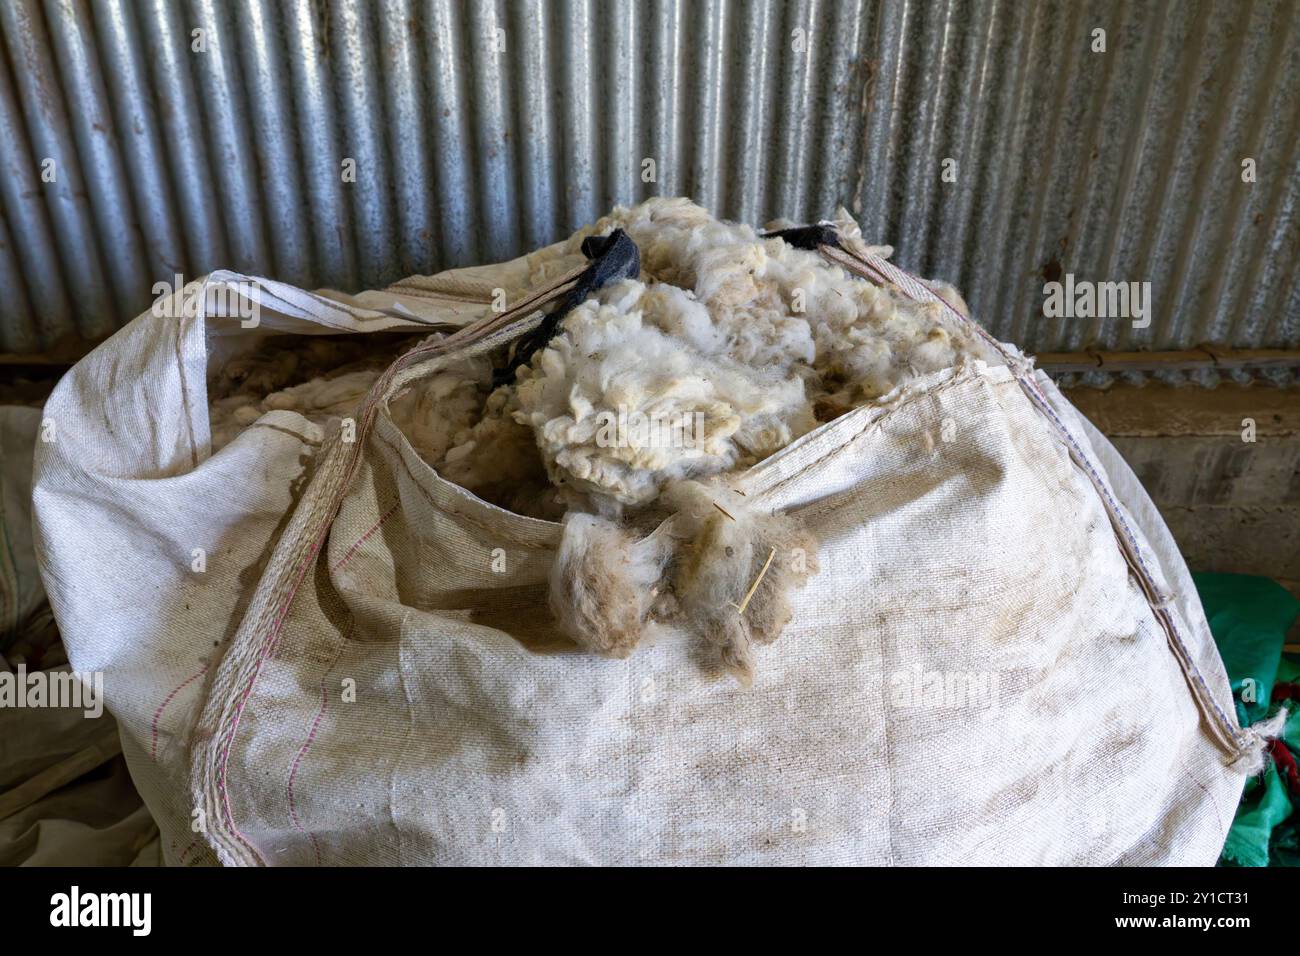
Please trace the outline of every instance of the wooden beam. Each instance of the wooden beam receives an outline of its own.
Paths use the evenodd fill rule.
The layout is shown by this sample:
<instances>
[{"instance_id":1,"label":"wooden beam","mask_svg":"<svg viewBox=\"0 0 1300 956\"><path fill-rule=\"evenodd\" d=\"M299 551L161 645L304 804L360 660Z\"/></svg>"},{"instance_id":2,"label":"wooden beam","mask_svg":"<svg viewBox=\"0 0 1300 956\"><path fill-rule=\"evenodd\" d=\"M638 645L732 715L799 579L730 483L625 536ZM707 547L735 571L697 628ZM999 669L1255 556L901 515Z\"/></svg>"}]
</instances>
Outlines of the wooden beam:
<instances>
[{"instance_id":1,"label":"wooden beam","mask_svg":"<svg viewBox=\"0 0 1300 956\"><path fill-rule=\"evenodd\" d=\"M1231 349L1210 345L1201 345L1189 350L1161 351L1119 351L1049 352L1039 353L1036 357L1036 366L1052 372L1191 370L1213 368L1224 369L1253 368L1300 368L1300 349Z\"/></svg>"},{"instance_id":2,"label":"wooden beam","mask_svg":"<svg viewBox=\"0 0 1300 956\"><path fill-rule=\"evenodd\" d=\"M1246 420L1253 421L1257 438L1300 435L1300 388L1280 388L1261 382L1244 386L1231 383L1212 389L1189 386L1175 387L1152 381L1144 386L1116 384L1107 389L1075 387L1064 390L1067 397L1100 431L1109 436L1231 436L1240 444Z\"/></svg>"}]
</instances>

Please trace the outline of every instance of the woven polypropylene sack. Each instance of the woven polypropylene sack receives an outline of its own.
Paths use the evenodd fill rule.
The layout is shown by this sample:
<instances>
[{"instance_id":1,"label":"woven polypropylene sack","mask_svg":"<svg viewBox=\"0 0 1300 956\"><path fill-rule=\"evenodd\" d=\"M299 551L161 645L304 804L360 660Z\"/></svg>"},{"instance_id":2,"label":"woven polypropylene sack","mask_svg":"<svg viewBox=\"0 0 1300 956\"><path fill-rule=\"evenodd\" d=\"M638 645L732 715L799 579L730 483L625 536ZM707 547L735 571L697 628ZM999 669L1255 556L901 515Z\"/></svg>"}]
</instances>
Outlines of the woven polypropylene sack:
<instances>
[{"instance_id":1,"label":"woven polypropylene sack","mask_svg":"<svg viewBox=\"0 0 1300 956\"><path fill-rule=\"evenodd\" d=\"M213 456L204 380L223 343L267 329L344 334L481 319L489 307L434 293L444 276L354 298L306 293L281 284L220 273L207 281L239 284L260 303L261 329L205 312L179 319L144 313L73 368L46 405L58 438L37 448L34 500L42 575L75 668L100 672L135 780L160 826L166 862L295 864L680 863L1039 864L1214 863L1243 783L1241 754L1254 745L1232 718L1228 684L1181 557L1132 473L1043 376L980 361L921 378L802 437L732 482L749 500L796 516L820 540L819 571L793 596L794 618L747 688L700 668L698 643L672 629L625 660L598 658L558 639L544 607L561 525L503 511L439 477L413 449L380 402L358 409L356 443L287 411L270 412ZM498 346L535 322L537 315L405 365L395 380L410 385L451 357ZM527 267L518 261L458 274L456 280L489 289L514 283ZM1143 574L1116 541L1129 534Z\"/></svg>"}]
</instances>

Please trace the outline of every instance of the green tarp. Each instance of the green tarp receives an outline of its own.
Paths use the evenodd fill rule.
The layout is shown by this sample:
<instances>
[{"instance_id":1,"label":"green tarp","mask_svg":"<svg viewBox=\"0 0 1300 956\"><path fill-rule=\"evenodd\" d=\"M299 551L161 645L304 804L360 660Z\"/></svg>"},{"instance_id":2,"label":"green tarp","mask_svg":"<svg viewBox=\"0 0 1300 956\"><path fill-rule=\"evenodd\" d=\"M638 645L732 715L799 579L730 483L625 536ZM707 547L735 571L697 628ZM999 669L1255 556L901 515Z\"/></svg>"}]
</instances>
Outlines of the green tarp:
<instances>
[{"instance_id":1,"label":"green tarp","mask_svg":"<svg viewBox=\"0 0 1300 956\"><path fill-rule=\"evenodd\" d=\"M1239 717L1244 725L1261 720L1275 709L1270 703L1275 685L1300 683L1300 664L1282 654L1286 633L1300 613L1300 602L1276 582L1261 577L1221 574L1196 574L1192 575L1231 683ZM1222 865L1253 866L1300 866L1300 800L1290 793L1275 761L1270 758L1263 774L1248 780L1220 860ZM1300 756L1300 703L1294 703L1281 738L1293 756Z\"/></svg>"}]
</instances>

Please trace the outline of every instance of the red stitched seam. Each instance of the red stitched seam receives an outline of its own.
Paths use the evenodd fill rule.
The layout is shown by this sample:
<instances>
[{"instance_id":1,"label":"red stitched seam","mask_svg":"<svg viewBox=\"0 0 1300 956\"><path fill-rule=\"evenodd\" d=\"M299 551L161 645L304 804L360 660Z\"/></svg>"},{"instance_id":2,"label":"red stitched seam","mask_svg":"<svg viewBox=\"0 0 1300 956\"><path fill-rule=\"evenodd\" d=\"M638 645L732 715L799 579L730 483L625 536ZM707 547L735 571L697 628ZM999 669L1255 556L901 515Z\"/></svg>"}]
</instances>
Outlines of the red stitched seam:
<instances>
[{"instance_id":1,"label":"red stitched seam","mask_svg":"<svg viewBox=\"0 0 1300 956\"><path fill-rule=\"evenodd\" d=\"M321 686L321 703L315 716L308 735L293 761L287 783L286 791L292 824L296 830L307 835L313 844L317 866L322 865L321 850L314 832L306 831L301 825L296 810L296 805L293 793L293 786L301 761L314 741L327 707L328 693L323 676Z\"/></svg>"},{"instance_id":2,"label":"red stitched seam","mask_svg":"<svg viewBox=\"0 0 1300 956\"><path fill-rule=\"evenodd\" d=\"M183 681L170 692L154 712L151 723L151 738L150 759L156 762L156 755L158 731L158 722L165 709L181 690L206 672L209 666L206 662L200 670Z\"/></svg>"},{"instance_id":3,"label":"red stitched seam","mask_svg":"<svg viewBox=\"0 0 1300 956\"><path fill-rule=\"evenodd\" d=\"M199 841L197 840L192 841L179 856L177 860L178 863L183 863L186 857L192 849L193 849L198 845Z\"/></svg>"},{"instance_id":4,"label":"red stitched seam","mask_svg":"<svg viewBox=\"0 0 1300 956\"><path fill-rule=\"evenodd\" d=\"M313 562L328 532L324 532L308 554L289 593L288 598L276 619L252 674L237 706L220 757L217 786L221 799L227 826L239 840L261 863L266 864L260 853L242 833L235 824L227 787L229 754L232 749L243 710L250 696L262 665L267 658L267 651L274 646L297 591Z\"/></svg>"},{"instance_id":5,"label":"red stitched seam","mask_svg":"<svg viewBox=\"0 0 1300 956\"><path fill-rule=\"evenodd\" d=\"M395 504L388 511L384 513L372 527L360 537L357 541L334 566L333 570L338 570L348 563L360 546L366 542L378 529L384 523L398 510L399 505Z\"/></svg>"}]
</instances>

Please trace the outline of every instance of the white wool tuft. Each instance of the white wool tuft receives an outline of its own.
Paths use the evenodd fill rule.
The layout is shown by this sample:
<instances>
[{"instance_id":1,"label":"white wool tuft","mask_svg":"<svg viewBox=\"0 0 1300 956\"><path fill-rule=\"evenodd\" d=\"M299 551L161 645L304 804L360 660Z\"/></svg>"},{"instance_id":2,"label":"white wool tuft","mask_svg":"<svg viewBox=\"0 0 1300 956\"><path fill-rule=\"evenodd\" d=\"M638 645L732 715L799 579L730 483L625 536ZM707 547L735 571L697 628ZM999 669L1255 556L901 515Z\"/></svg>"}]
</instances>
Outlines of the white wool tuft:
<instances>
[{"instance_id":1,"label":"white wool tuft","mask_svg":"<svg viewBox=\"0 0 1300 956\"><path fill-rule=\"evenodd\" d=\"M561 630L583 648L608 656L625 657L660 619L697 634L714 649L722 666L747 685L753 677L753 646L775 642L793 616L789 594L817 570L814 539L794 519L762 510L721 484L688 481L671 484L660 500L658 510L670 514L652 533L640 538L631 526L574 511L565 517L561 543L550 576L550 607Z\"/></svg>"},{"instance_id":2,"label":"white wool tuft","mask_svg":"<svg viewBox=\"0 0 1300 956\"><path fill-rule=\"evenodd\" d=\"M667 482L693 475L717 474L766 457L815 425L798 375L743 365L719 350L712 354L698 351L688 339L671 335L643 320L647 313L662 321L667 313L664 302L675 300L688 306L672 315L689 324L698 306L678 290L648 290L641 282L623 282L579 307L564 321L564 329L518 379L516 420L531 427L552 477L586 493L633 506L649 504ZM643 416L647 428L678 429L673 433L637 436L634 416ZM696 339L707 337L706 326L696 329ZM628 422L619 435L619 416Z\"/></svg>"},{"instance_id":3,"label":"white wool tuft","mask_svg":"<svg viewBox=\"0 0 1300 956\"><path fill-rule=\"evenodd\" d=\"M455 361L429 378L418 381L390 401L390 412L394 421L425 460L431 462L439 462L453 446L463 441L465 435L480 418L485 394L490 386L491 368L487 360L481 359Z\"/></svg>"}]
</instances>

